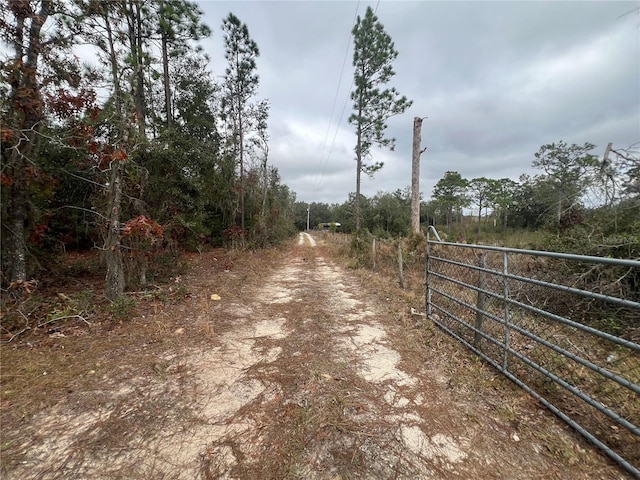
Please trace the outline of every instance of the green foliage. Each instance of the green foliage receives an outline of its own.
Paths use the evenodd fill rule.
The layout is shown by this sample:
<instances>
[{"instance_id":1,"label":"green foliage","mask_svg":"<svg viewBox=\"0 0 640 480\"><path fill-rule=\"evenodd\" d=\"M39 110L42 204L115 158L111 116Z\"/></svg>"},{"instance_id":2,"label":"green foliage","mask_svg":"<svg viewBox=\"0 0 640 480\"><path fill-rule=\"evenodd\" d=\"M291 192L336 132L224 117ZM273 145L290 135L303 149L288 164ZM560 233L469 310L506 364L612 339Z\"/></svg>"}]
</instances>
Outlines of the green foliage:
<instances>
[{"instance_id":1,"label":"green foliage","mask_svg":"<svg viewBox=\"0 0 640 480\"><path fill-rule=\"evenodd\" d=\"M225 79L225 88L228 94L223 99L223 109L230 108L232 112L236 114L240 113L236 108L241 109L245 107L245 102L255 94L258 85L259 77L255 72L256 68L256 59L259 55L259 49L256 42L250 37L248 26L240 21L232 12L223 21L222 30L224 34L225 52L225 58L228 62Z\"/></svg>"},{"instance_id":2,"label":"green foliage","mask_svg":"<svg viewBox=\"0 0 640 480\"><path fill-rule=\"evenodd\" d=\"M503 178L493 182L490 189L490 190L488 199L491 207L494 208L494 215L497 217L502 219L502 227L506 230L510 213L513 208L515 201L515 197L518 190L519 186L516 182L508 178Z\"/></svg>"},{"instance_id":3,"label":"green foliage","mask_svg":"<svg viewBox=\"0 0 640 480\"><path fill-rule=\"evenodd\" d=\"M133 316L133 312L137 304L135 298L126 296L123 296L110 303L107 309L108 313L116 320L124 320L129 318Z\"/></svg>"},{"instance_id":4,"label":"green foliage","mask_svg":"<svg viewBox=\"0 0 640 480\"><path fill-rule=\"evenodd\" d=\"M85 289L70 297L62 293L58 293L56 304L47 312L45 321L41 323L41 326L47 325L64 320L81 318L94 311L94 297L92 289Z\"/></svg>"},{"instance_id":5,"label":"green foliage","mask_svg":"<svg viewBox=\"0 0 640 480\"><path fill-rule=\"evenodd\" d=\"M47 313L46 320L41 324L42 326L46 325L62 320L77 316L80 313L71 305L66 305L62 307L57 307Z\"/></svg>"},{"instance_id":6,"label":"green foliage","mask_svg":"<svg viewBox=\"0 0 640 480\"><path fill-rule=\"evenodd\" d=\"M555 211L554 218L556 224L560 226L563 217L583 196L587 187L594 183L599 165L597 158L589 153L595 146L589 143L580 146L573 144L569 146L564 141L541 146L531 165L544 171L545 175L538 178L538 182L546 184L551 192L550 197L542 200L553 206Z\"/></svg>"},{"instance_id":7,"label":"green foliage","mask_svg":"<svg viewBox=\"0 0 640 480\"><path fill-rule=\"evenodd\" d=\"M94 293L92 289L84 289L74 295L74 299L79 309L83 312L87 312L94 308L94 303L95 299L94 297Z\"/></svg>"},{"instance_id":8,"label":"green foliage","mask_svg":"<svg viewBox=\"0 0 640 480\"><path fill-rule=\"evenodd\" d=\"M209 70L207 58L199 55L191 55L183 57L176 57L173 61L173 66L171 75L174 91L172 100L174 112L176 133L197 141L198 145L206 145L215 147L211 153L215 153L219 150L221 141L216 125L218 115L213 101L218 91L218 87L215 83Z\"/></svg>"},{"instance_id":9,"label":"green foliage","mask_svg":"<svg viewBox=\"0 0 640 480\"><path fill-rule=\"evenodd\" d=\"M250 37L247 25L242 23L232 12L223 21L222 30L224 34L225 56L227 63L221 101L222 115L232 133L229 139L230 153L239 167L239 189L238 193L239 201L240 228L245 231L245 219L250 217L245 210L245 143L249 122L249 101L257 91L259 80L256 70L256 59L259 55L259 50L256 42Z\"/></svg>"},{"instance_id":10,"label":"green foliage","mask_svg":"<svg viewBox=\"0 0 640 480\"><path fill-rule=\"evenodd\" d=\"M549 261L549 274L560 282L585 290L627 299L640 302L640 270L631 268L611 265L592 264L554 259ZM607 235L587 225L579 225L555 235L550 235L542 246L546 250L601 257L632 259L640 258L640 235L627 234ZM575 315L579 315L582 322L616 335L638 340L637 312L623 307L613 307L603 302L594 302L588 299L570 305Z\"/></svg>"},{"instance_id":11,"label":"green foliage","mask_svg":"<svg viewBox=\"0 0 640 480\"><path fill-rule=\"evenodd\" d=\"M424 233L420 232L416 234L411 232L407 240L407 252L411 253L412 252L417 252L426 253L426 237Z\"/></svg>"},{"instance_id":12,"label":"green foliage","mask_svg":"<svg viewBox=\"0 0 640 480\"><path fill-rule=\"evenodd\" d=\"M625 331L624 325L620 321L613 313L609 313L609 315L603 315L601 316L597 326L599 330L601 330L612 335L619 336L623 335Z\"/></svg>"},{"instance_id":13,"label":"green foliage","mask_svg":"<svg viewBox=\"0 0 640 480\"><path fill-rule=\"evenodd\" d=\"M258 187L255 194L251 196L254 201L252 206L248 203L248 210L252 215L249 227L252 234L251 243L258 247L264 247L278 244L296 233L296 227L294 221L295 194L287 186L282 184L280 176L276 168L272 167L268 171L266 198L261 198L264 192Z\"/></svg>"},{"instance_id":14,"label":"green foliage","mask_svg":"<svg viewBox=\"0 0 640 480\"><path fill-rule=\"evenodd\" d=\"M348 121L357 127L360 143L357 153L358 158L364 158L369 154L371 146L375 144L394 150L395 139L384 137L385 121L390 117L404 112L413 103L392 88L381 90L395 74L392 65L398 54L392 39L386 32L371 8L368 6L364 18L358 18L352 32L354 43L353 65L354 69L354 90L351 94L351 98L354 102L354 112ZM381 163L377 162L372 165L362 165L363 171L370 174L382 167Z\"/></svg>"},{"instance_id":15,"label":"green foliage","mask_svg":"<svg viewBox=\"0 0 640 480\"><path fill-rule=\"evenodd\" d=\"M159 33L170 41L172 50L173 56L183 55L189 51L188 42L201 39L209 36L212 30L200 21L202 14L197 5L187 0L164 0L156 5L158 9L158 28Z\"/></svg>"},{"instance_id":16,"label":"green foliage","mask_svg":"<svg viewBox=\"0 0 640 480\"><path fill-rule=\"evenodd\" d=\"M600 231L594 229L586 225L580 225L568 230L559 235L549 236L546 246L548 250L586 255L616 258L627 258L632 259L640 257L640 235L627 233L623 234L605 235Z\"/></svg>"},{"instance_id":17,"label":"green foliage","mask_svg":"<svg viewBox=\"0 0 640 480\"><path fill-rule=\"evenodd\" d=\"M308 203L304 202L295 202L295 221L296 227L300 230L306 229L307 225L307 207L309 210L309 224L310 228L316 227L321 223L332 221L337 221L342 223L342 220L336 219L333 215L332 210L328 204L315 202Z\"/></svg>"},{"instance_id":18,"label":"green foliage","mask_svg":"<svg viewBox=\"0 0 640 480\"><path fill-rule=\"evenodd\" d=\"M357 232L353 232L351 236L351 249L354 254L359 255L363 253L368 253L371 247L371 243L374 237L367 229L362 229Z\"/></svg>"},{"instance_id":19,"label":"green foliage","mask_svg":"<svg viewBox=\"0 0 640 480\"><path fill-rule=\"evenodd\" d=\"M372 230L377 238L385 238L405 235L409 229L410 223L410 197L408 191L397 190L393 193L386 193L380 192L370 201L369 210L364 226Z\"/></svg>"},{"instance_id":20,"label":"green foliage","mask_svg":"<svg viewBox=\"0 0 640 480\"><path fill-rule=\"evenodd\" d=\"M443 210L449 233L451 230L451 226L455 218L461 219L461 212L462 208L470 204L470 199L467 192L469 185L469 181L463 178L458 172L452 171L447 171L441 179L435 184L432 197L438 208Z\"/></svg>"},{"instance_id":21,"label":"green foliage","mask_svg":"<svg viewBox=\"0 0 640 480\"><path fill-rule=\"evenodd\" d=\"M532 229L541 228L547 224L547 219L553 215L552 208L547 200L551 194L548 185L538 179L524 175L520 177L520 185L513 197L513 205L511 219L511 224L518 227Z\"/></svg>"},{"instance_id":22,"label":"green foliage","mask_svg":"<svg viewBox=\"0 0 640 480\"><path fill-rule=\"evenodd\" d=\"M357 164L356 207L356 229L360 229L360 173L363 172L371 176L384 165L377 161L372 164L364 164L364 159L368 158L373 145L394 150L395 139L385 136L386 122L388 118L402 113L413 104L405 96L401 96L395 88L384 88L395 74L392 65L398 54L391 37L385 32L383 26L375 15L371 7L367 7L365 18L358 17L352 32L354 43L353 65L354 69L354 89L351 94L354 112L349 118L349 122L356 127L357 143L355 149Z\"/></svg>"}]
</instances>

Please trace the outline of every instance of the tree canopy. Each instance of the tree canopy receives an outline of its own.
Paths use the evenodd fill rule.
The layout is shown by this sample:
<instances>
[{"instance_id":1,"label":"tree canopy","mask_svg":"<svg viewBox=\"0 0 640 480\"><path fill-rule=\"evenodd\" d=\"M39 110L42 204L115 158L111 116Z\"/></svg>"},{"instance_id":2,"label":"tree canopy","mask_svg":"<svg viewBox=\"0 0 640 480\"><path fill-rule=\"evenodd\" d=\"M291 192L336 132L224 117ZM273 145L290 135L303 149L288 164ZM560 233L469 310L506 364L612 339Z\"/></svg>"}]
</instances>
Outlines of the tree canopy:
<instances>
[{"instance_id":1,"label":"tree canopy","mask_svg":"<svg viewBox=\"0 0 640 480\"><path fill-rule=\"evenodd\" d=\"M91 247L100 251L107 299L118 300L127 288L146 283L161 265L153 259L175 255L182 249L198 249L225 244L231 247L266 246L287 238L294 231L293 216L294 193L283 184L277 170L269 165L269 102L257 97L258 76L256 69L257 45L248 35L248 27L231 13L222 23L228 64L224 81L216 84L200 43L209 37L211 30L202 20L202 13L195 2L184 0L133 1L129 0L16 1L0 0L0 38L12 52L3 60L0 80L2 125L1 136L2 284L29 279L48 266L48 252ZM89 44L95 49L94 65L82 66L73 52L74 45ZM259 164L246 163L247 151Z\"/></svg>"}]
</instances>

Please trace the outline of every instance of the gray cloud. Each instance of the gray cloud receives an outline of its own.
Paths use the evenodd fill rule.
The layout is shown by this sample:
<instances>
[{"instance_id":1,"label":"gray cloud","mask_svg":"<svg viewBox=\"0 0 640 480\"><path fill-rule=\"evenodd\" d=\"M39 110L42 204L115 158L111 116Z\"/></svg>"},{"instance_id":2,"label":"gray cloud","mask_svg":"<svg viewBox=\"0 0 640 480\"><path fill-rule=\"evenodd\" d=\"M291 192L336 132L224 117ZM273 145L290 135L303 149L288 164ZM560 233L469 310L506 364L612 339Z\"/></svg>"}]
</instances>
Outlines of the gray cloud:
<instances>
[{"instance_id":1,"label":"gray cloud","mask_svg":"<svg viewBox=\"0 0 640 480\"><path fill-rule=\"evenodd\" d=\"M593 152L601 155L609 140L622 147L640 141L640 52L638 13L622 16L637 6L634 2L431 2L382 1L377 13L399 51L392 85L415 102L410 111L389 121L388 133L398 139L395 152L373 150L374 159L384 161L386 166L371 180L363 178L363 194L370 196L379 191L402 189L410 183L412 118L416 116L428 116L423 125L423 144L429 147L422 158L421 189L427 199L436 181L448 170L456 170L466 177L516 178L522 173L532 173L531 160L541 145L561 140L571 143L592 142L599 147ZM352 82L351 51L347 52L347 63L339 86L338 82L357 4L353 2L200 2L207 23L215 29L204 49L211 54L214 75L224 74L223 42L218 27L230 10L247 24L262 53L257 65L261 80L259 96L271 100L271 161L301 201L342 203L355 188L354 133L347 121L352 105L347 100L345 114L337 124ZM362 16L367 5L376 6L374 2L360 2L358 11Z\"/></svg>"}]
</instances>

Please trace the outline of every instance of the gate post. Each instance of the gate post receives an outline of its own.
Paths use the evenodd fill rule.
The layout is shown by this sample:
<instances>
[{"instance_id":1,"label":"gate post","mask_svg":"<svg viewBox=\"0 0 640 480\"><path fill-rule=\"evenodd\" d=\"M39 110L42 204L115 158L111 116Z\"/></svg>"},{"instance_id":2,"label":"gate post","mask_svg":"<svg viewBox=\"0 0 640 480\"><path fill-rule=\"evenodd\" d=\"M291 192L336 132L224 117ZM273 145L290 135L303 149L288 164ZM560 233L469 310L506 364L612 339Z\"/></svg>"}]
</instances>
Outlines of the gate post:
<instances>
[{"instance_id":1,"label":"gate post","mask_svg":"<svg viewBox=\"0 0 640 480\"><path fill-rule=\"evenodd\" d=\"M432 311L431 304L430 275L430 234L432 230L437 240L441 241L440 237L434 227L430 225L427 229L426 236L426 256L425 279L425 302L426 316L431 315Z\"/></svg>"},{"instance_id":2,"label":"gate post","mask_svg":"<svg viewBox=\"0 0 640 480\"><path fill-rule=\"evenodd\" d=\"M426 314L428 317L431 313L431 301L429 275L430 277L430 232L427 228L426 245L426 251L425 274L425 308Z\"/></svg>"},{"instance_id":3,"label":"gate post","mask_svg":"<svg viewBox=\"0 0 640 480\"><path fill-rule=\"evenodd\" d=\"M478 290L477 292L476 313L474 340L473 346L478 349L483 336L481 335L484 316L484 306L486 295L483 290L486 290L486 284L487 274L483 271L478 271L479 275L477 284ZM481 252L478 256L478 267L482 268L486 268L486 262L487 252Z\"/></svg>"},{"instance_id":4,"label":"gate post","mask_svg":"<svg viewBox=\"0 0 640 480\"><path fill-rule=\"evenodd\" d=\"M508 299L509 301L509 285L507 277L508 271L508 255L507 251L503 251L503 290L504 312L504 340L503 363L502 367L504 372L508 372L508 350L510 347L510 309Z\"/></svg>"}]
</instances>

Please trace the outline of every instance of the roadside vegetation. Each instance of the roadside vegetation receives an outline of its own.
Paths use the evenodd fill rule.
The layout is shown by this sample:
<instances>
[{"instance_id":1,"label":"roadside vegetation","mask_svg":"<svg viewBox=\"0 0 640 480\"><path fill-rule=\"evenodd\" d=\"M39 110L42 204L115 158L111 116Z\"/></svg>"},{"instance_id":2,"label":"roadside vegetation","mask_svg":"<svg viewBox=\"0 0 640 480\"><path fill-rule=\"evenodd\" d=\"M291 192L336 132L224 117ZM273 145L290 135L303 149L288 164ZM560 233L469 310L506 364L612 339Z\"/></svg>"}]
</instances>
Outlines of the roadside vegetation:
<instances>
[{"instance_id":1,"label":"roadside vegetation","mask_svg":"<svg viewBox=\"0 0 640 480\"><path fill-rule=\"evenodd\" d=\"M402 243L408 270L413 266L412 259L421 259L414 265L419 271L424 268L425 231L434 227L443 241L551 251L583 255L638 260L640 255L640 144L618 151L609 144L601 158L593 155L594 145L568 145L563 141L543 146L532 157L532 167L540 169L541 173L532 177L523 174L519 180L478 178L467 180L457 172L447 172L436 184L429 200L421 204L421 234L411 234L411 193L409 188L391 193L380 192L372 198L361 197L362 229L356 229L353 195L344 204L296 203L296 225L301 229L308 214L310 226L328 222L339 223L338 232L352 235L349 242L351 262L354 266L375 267L374 239ZM547 265L553 278L577 287L640 302L640 273L637 269L597 268L557 261ZM635 319L624 312L617 312L617 322L636 329ZM378 244L378 263L384 261L384 242ZM395 250L387 255L390 262L398 268L397 254ZM602 316L602 312L593 312L592 316Z\"/></svg>"},{"instance_id":2,"label":"roadside vegetation","mask_svg":"<svg viewBox=\"0 0 640 480\"><path fill-rule=\"evenodd\" d=\"M219 38L225 49L224 75L214 78L201 44L211 41L211 27L203 23L202 13L194 2L183 0L149 1L0 1L0 38L5 46L0 71L1 158L2 294L20 298L38 291L37 284L58 275L66 279L82 272L64 272L60 260L68 252L100 252L85 256L85 268L102 272L107 280L94 295L121 304L127 291L143 288L177 272L180 251L200 252L210 247L261 248L278 243L294 233L292 217L295 194L284 184L269 158L269 100L260 97L256 58L261 54L246 25L232 13L221 21ZM92 45L92 64L81 63L75 49ZM3 333L9 328L3 319Z\"/></svg>"}]
</instances>

